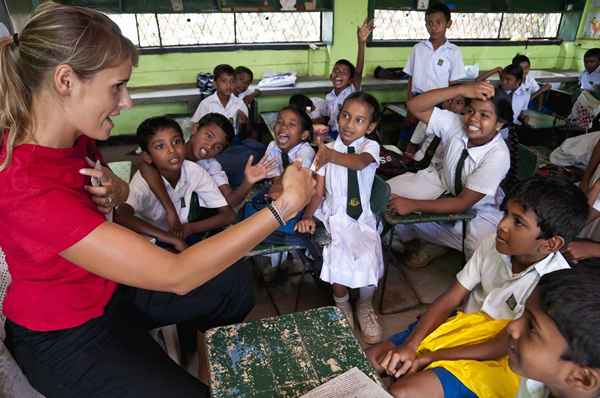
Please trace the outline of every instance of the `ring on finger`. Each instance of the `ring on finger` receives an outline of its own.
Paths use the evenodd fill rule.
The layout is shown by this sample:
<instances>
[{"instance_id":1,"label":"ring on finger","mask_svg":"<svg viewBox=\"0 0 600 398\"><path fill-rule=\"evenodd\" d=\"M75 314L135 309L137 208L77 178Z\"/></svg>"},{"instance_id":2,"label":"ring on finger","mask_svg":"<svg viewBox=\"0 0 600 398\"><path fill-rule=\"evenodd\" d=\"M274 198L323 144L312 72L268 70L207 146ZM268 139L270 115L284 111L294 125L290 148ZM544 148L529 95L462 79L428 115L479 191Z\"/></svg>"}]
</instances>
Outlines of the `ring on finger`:
<instances>
[{"instance_id":1,"label":"ring on finger","mask_svg":"<svg viewBox=\"0 0 600 398\"><path fill-rule=\"evenodd\" d=\"M109 196L105 198L105 205L107 206L111 206L113 202L112 198L113 197Z\"/></svg>"}]
</instances>

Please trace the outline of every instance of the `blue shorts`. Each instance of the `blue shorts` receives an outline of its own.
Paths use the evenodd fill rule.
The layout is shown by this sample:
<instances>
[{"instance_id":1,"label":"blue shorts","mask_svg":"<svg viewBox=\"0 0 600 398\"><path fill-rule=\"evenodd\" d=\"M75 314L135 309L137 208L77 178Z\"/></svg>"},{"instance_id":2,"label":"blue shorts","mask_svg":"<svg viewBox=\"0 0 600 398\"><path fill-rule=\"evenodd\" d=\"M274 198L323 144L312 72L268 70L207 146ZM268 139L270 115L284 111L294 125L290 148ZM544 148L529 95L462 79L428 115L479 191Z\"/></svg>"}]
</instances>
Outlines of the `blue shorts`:
<instances>
[{"instance_id":1,"label":"blue shorts","mask_svg":"<svg viewBox=\"0 0 600 398\"><path fill-rule=\"evenodd\" d=\"M459 379L446 369L441 367L437 367L430 369L438 378L443 388L444 394L444 398L477 398L477 396L462 383ZM401 346L415 328L418 321L411 324L403 331L390 336L389 341L396 346Z\"/></svg>"}]
</instances>

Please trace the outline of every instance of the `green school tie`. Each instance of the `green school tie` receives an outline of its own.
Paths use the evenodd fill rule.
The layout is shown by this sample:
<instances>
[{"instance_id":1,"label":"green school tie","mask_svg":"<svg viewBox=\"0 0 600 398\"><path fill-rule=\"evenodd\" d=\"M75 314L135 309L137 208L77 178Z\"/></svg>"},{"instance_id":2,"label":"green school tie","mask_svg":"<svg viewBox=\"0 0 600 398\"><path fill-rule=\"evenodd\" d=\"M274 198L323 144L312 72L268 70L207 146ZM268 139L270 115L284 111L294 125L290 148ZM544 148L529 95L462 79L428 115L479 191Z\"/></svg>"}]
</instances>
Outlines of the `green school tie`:
<instances>
[{"instance_id":1,"label":"green school tie","mask_svg":"<svg viewBox=\"0 0 600 398\"><path fill-rule=\"evenodd\" d=\"M347 182L348 186L347 191L347 214L351 217L356 220L361 216L362 210L360 195L360 191L358 182L357 171L349 168L347 170ZM355 147L348 147L347 152L351 154L355 153Z\"/></svg>"},{"instance_id":2,"label":"green school tie","mask_svg":"<svg viewBox=\"0 0 600 398\"><path fill-rule=\"evenodd\" d=\"M287 153L281 152L281 157L283 169L285 172L285 170L289 165L290 164L289 157Z\"/></svg>"},{"instance_id":3,"label":"green school tie","mask_svg":"<svg viewBox=\"0 0 600 398\"><path fill-rule=\"evenodd\" d=\"M456 167L455 171L454 180L455 196L459 195L463 191L462 178L462 174L465 160L468 154L466 147L462 152Z\"/></svg>"}]
</instances>

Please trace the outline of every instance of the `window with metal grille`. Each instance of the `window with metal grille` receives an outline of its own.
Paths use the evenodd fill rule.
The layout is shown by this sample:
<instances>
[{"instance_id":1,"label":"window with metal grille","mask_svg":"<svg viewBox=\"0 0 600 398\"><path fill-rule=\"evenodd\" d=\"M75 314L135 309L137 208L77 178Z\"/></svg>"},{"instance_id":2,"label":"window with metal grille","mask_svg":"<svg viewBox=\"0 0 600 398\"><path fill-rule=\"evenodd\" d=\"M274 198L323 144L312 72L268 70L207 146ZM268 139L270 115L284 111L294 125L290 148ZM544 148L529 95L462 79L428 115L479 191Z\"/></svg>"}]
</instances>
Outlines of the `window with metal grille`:
<instances>
[{"instance_id":1,"label":"window with metal grille","mask_svg":"<svg viewBox=\"0 0 600 398\"><path fill-rule=\"evenodd\" d=\"M309 12L262 12L226 13L157 13L107 14L121 29L124 35L141 48L168 48L202 46L235 45L322 43L331 41L332 21L332 12L324 11L313 11Z\"/></svg>"},{"instance_id":2,"label":"window with metal grille","mask_svg":"<svg viewBox=\"0 0 600 398\"><path fill-rule=\"evenodd\" d=\"M491 12L479 13L452 13L452 26L447 32L448 39L461 40L475 40L479 39L492 40L517 40L542 39L557 39L562 13L495 13ZM386 10L374 9L375 28L373 34L373 41L411 40L423 40L429 37L425 25L425 12L421 11Z\"/></svg>"}]
</instances>

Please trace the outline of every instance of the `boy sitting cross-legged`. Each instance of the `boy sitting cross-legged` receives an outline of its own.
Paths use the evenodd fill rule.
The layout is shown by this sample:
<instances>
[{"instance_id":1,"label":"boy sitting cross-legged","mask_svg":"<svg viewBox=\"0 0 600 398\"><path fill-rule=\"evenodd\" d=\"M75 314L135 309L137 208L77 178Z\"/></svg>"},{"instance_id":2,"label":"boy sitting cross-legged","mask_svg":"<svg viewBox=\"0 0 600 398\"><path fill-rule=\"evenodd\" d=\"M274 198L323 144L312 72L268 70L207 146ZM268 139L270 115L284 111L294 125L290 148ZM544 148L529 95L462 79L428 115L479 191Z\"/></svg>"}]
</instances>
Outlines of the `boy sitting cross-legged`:
<instances>
[{"instance_id":1,"label":"boy sitting cross-legged","mask_svg":"<svg viewBox=\"0 0 600 398\"><path fill-rule=\"evenodd\" d=\"M369 349L367 355L373 365L397 379L390 391L397 397L514 397L518 387L518 379L509 369L506 354L506 338L494 338L506 327L507 323L521 315L527 299L543 274L570 267L559 251L574 238L584 224L588 211L585 195L568 181L555 178L531 178L516 185L505 201L505 214L498 225L496 234L484 239L464 268L457 275L457 281L429 307L419 320L405 331L392 336L389 340ZM465 299L464 311L453 315ZM479 344L492 339L495 344Z\"/></svg>"},{"instance_id":2,"label":"boy sitting cross-legged","mask_svg":"<svg viewBox=\"0 0 600 398\"><path fill-rule=\"evenodd\" d=\"M518 319L510 323L507 328L509 337L508 342L509 363L512 370L522 376L520 382L517 398L545 398L551 395L556 398L595 397L600 396L600 340L598 334L600 330L600 271L587 269L572 269L553 272L542 277L536 289L528 300L524 314Z\"/></svg>"},{"instance_id":3,"label":"boy sitting cross-legged","mask_svg":"<svg viewBox=\"0 0 600 398\"><path fill-rule=\"evenodd\" d=\"M142 152L143 161L154 166L160 175L165 188L183 226L183 236L190 244L199 240L199 234L228 225L235 221L235 214L208 173L200 166L185 159L185 148L181 128L174 120L164 117L154 117L146 120L138 127L137 136ZM139 171L132 178L128 200L116 210L119 223L139 233L155 237L160 241L172 245L179 251L186 247L182 239L169 231L165 210Z\"/></svg>"}]
</instances>

